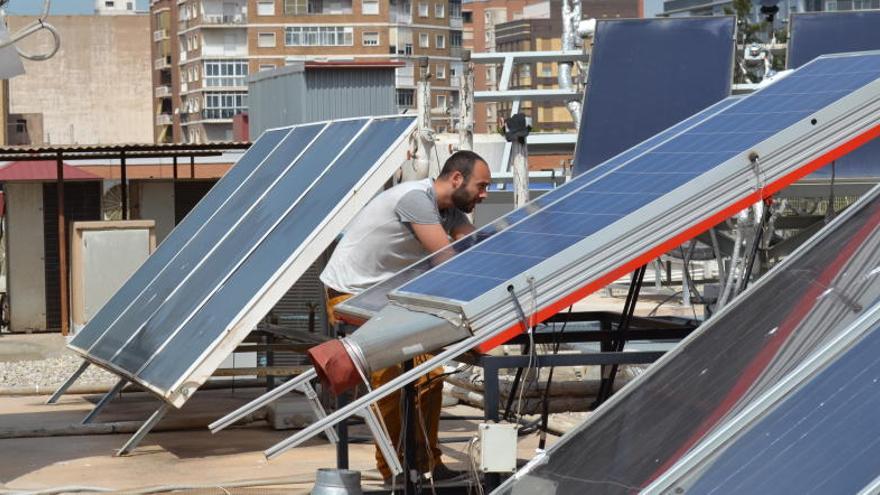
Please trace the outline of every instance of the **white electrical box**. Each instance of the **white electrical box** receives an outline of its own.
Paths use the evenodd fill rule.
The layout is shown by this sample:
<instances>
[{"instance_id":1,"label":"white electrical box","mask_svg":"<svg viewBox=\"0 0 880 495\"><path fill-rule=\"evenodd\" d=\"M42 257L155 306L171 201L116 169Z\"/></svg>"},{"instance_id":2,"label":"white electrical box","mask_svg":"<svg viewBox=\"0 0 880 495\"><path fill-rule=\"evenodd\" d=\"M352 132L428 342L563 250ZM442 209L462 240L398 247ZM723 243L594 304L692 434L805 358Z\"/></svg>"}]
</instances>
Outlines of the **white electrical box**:
<instances>
[{"instance_id":1,"label":"white electrical box","mask_svg":"<svg viewBox=\"0 0 880 495\"><path fill-rule=\"evenodd\" d=\"M481 423L478 427L480 446L480 461L479 466L481 471L487 473L510 473L516 471L517 451L517 439L518 425L512 424Z\"/></svg>"}]
</instances>

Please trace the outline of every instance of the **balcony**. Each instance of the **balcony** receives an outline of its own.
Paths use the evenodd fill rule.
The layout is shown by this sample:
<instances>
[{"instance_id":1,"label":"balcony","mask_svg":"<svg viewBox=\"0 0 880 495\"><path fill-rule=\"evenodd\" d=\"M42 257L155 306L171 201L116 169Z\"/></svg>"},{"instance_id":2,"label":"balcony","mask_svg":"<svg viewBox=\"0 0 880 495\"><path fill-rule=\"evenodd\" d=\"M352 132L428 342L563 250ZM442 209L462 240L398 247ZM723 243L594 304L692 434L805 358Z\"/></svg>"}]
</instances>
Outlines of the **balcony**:
<instances>
[{"instance_id":1,"label":"balcony","mask_svg":"<svg viewBox=\"0 0 880 495\"><path fill-rule=\"evenodd\" d=\"M235 115L245 111L245 109L219 108L212 108L210 109L205 109L201 111L201 116L203 120L221 120L225 121L227 120L231 121Z\"/></svg>"},{"instance_id":2,"label":"balcony","mask_svg":"<svg viewBox=\"0 0 880 495\"><path fill-rule=\"evenodd\" d=\"M463 48L459 46L451 46L449 49L450 57L453 57L459 59L462 57L463 52Z\"/></svg>"},{"instance_id":3,"label":"balcony","mask_svg":"<svg viewBox=\"0 0 880 495\"><path fill-rule=\"evenodd\" d=\"M165 113L161 113L163 114L158 114L156 117L156 125L170 125L173 123L171 114Z\"/></svg>"},{"instance_id":4,"label":"balcony","mask_svg":"<svg viewBox=\"0 0 880 495\"><path fill-rule=\"evenodd\" d=\"M153 38L154 42L158 42L169 38L169 37L167 29L160 29L153 32Z\"/></svg>"},{"instance_id":5,"label":"balcony","mask_svg":"<svg viewBox=\"0 0 880 495\"><path fill-rule=\"evenodd\" d=\"M242 25L247 23L247 16L243 14L229 14L219 15L221 14L209 15L207 14L202 17L202 24L207 25Z\"/></svg>"},{"instance_id":6,"label":"balcony","mask_svg":"<svg viewBox=\"0 0 880 495\"><path fill-rule=\"evenodd\" d=\"M450 29L463 29L463 18L460 16L456 17L450 17L449 20L449 25Z\"/></svg>"},{"instance_id":7,"label":"balcony","mask_svg":"<svg viewBox=\"0 0 880 495\"><path fill-rule=\"evenodd\" d=\"M166 55L165 57L161 57L154 60L154 69L157 70L167 69L171 67L171 57Z\"/></svg>"},{"instance_id":8,"label":"balcony","mask_svg":"<svg viewBox=\"0 0 880 495\"><path fill-rule=\"evenodd\" d=\"M187 52L185 51L180 51L179 54L179 63L181 64L187 61Z\"/></svg>"},{"instance_id":9,"label":"balcony","mask_svg":"<svg viewBox=\"0 0 880 495\"><path fill-rule=\"evenodd\" d=\"M451 76L449 79L449 87L458 88L461 86L461 76Z\"/></svg>"},{"instance_id":10,"label":"balcony","mask_svg":"<svg viewBox=\"0 0 880 495\"><path fill-rule=\"evenodd\" d=\"M411 12L407 12L402 10L390 10L390 23L395 24L412 24L412 16Z\"/></svg>"},{"instance_id":11,"label":"balcony","mask_svg":"<svg viewBox=\"0 0 880 495\"><path fill-rule=\"evenodd\" d=\"M160 85L162 86L157 86L154 90L155 97L160 98L170 97L172 94L171 87L167 85Z\"/></svg>"}]
</instances>

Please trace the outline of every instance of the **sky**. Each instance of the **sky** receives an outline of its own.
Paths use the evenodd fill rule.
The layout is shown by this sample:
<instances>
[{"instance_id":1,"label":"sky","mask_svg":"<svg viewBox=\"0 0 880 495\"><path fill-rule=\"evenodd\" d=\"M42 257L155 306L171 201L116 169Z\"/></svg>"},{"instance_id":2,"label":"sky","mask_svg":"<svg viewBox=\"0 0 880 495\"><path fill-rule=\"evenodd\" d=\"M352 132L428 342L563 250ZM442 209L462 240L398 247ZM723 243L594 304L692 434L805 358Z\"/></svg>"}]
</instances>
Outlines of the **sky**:
<instances>
[{"instance_id":1,"label":"sky","mask_svg":"<svg viewBox=\"0 0 880 495\"><path fill-rule=\"evenodd\" d=\"M51 0L50 15L88 15L94 13L95 0ZM43 2L42 0L9 0L6 9L8 14L13 15L37 15L41 11ZM137 0L137 5L139 10L147 10L149 7L148 0Z\"/></svg>"}]
</instances>

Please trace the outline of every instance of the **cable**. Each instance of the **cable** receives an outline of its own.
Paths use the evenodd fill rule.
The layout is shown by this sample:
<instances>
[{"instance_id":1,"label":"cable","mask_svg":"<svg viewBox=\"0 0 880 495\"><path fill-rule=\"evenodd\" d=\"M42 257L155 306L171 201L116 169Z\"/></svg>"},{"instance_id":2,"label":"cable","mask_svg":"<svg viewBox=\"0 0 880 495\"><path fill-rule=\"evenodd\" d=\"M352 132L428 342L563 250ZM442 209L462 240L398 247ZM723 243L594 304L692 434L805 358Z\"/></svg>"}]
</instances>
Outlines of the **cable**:
<instances>
[{"instance_id":1,"label":"cable","mask_svg":"<svg viewBox=\"0 0 880 495\"><path fill-rule=\"evenodd\" d=\"M542 400L541 431L539 437L538 449L544 449L546 444L546 432L549 420L549 393L555 368L555 366L551 366L548 375ZM563 323L561 330L557 333L555 324L553 330L553 349L552 354L557 355L561 342L561 337L564 332L569 320L567 318ZM573 306L569 306L567 314L571 314Z\"/></svg>"}]
</instances>

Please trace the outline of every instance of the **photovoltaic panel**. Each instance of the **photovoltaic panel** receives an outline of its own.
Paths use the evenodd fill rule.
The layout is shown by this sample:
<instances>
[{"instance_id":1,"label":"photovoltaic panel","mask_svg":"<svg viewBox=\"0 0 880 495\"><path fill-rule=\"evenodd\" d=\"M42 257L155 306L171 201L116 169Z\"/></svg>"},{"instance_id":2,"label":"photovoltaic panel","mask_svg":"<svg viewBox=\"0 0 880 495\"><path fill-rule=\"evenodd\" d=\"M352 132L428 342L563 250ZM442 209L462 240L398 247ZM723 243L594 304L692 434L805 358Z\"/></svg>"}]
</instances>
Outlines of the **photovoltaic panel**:
<instances>
[{"instance_id":1,"label":"photovoltaic panel","mask_svg":"<svg viewBox=\"0 0 880 495\"><path fill-rule=\"evenodd\" d=\"M880 476L880 423L876 419L876 413L880 407L880 362L877 358L880 347L880 325L876 325L863 339L792 393L726 443L716 452L674 482L674 486L686 487L687 493L783 493L802 494L859 493ZM865 493L876 493L877 486Z\"/></svg>"},{"instance_id":2,"label":"photovoltaic panel","mask_svg":"<svg viewBox=\"0 0 880 495\"><path fill-rule=\"evenodd\" d=\"M880 300L880 190L880 188L876 188L799 249L657 363L635 383L613 396L601 409L548 450L545 456L502 486L499 493L581 493L588 487L591 494L635 493L666 472L677 461L731 418L748 408L818 350L845 332L869 308ZM740 493L780 493L771 489L736 491ZM687 489L686 493L703 493L707 491ZM821 493L841 493L831 489Z\"/></svg>"},{"instance_id":3,"label":"photovoltaic panel","mask_svg":"<svg viewBox=\"0 0 880 495\"><path fill-rule=\"evenodd\" d=\"M578 188L585 181L597 178L609 170L631 160L655 146L666 141L678 133L728 107L742 97L732 96L703 110L664 131L593 168L584 173L578 180L565 183L533 201L525 207L518 209L483 227L435 254L405 269L383 282L374 286L337 306L335 310L344 317L356 321L368 319L388 304L388 294L448 258L456 255L490 238L515 223L522 220Z\"/></svg>"},{"instance_id":4,"label":"photovoltaic panel","mask_svg":"<svg viewBox=\"0 0 880 495\"><path fill-rule=\"evenodd\" d=\"M589 67L573 170L576 176L586 171L695 113L729 96L734 62L735 22L733 17L687 18L601 20L597 23Z\"/></svg>"},{"instance_id":5,"label":"photovoltaic panel","mask_svg":"<svg viewBox=\"0 0 880 495\"><path fill-rule=\"evenodd\" d=\"M352 119L299 126L284 130L285 138L266 155L259 168L223 203L215 207L209 219L145 286L95 325L95 318L83 331L92 336L89 349L76 348L88 359L144 385L178 405L185 401L182 389L197 387L248 332L257 308L267 309L290 287L278 287L279 281L289 273L293 262L310 264L337 233L324 232L351 216L352 208L344 208L351 197L361 202L387 180L395 166L387 158L398 151L404 135L414 126L414 117L397 117ZM382 179L374 178L378 169ZM204 208L201 202L194 211Z\"/></svg>"},{"instance_id":6,"label":"photovoltaic panel","mask_svg":"<svg viewBox=\"0 0 880 495\"><path fill-rule=\"evenodd\" d=\"M851 11L847 12L831 12L799 13L791 15L787 60L788 68L798 68L818 56L834 53L873 50L880 50L880 11ZM834 168L825 167L810 175L807 179L822 179L829 180L833 174L835 179L870 178L880 177L880 140L875 139L849 154L836 160Z\"/></svg>"},{"instance_id":7,"label":"photovoltaic panel","mask_svg":"<svg viewBox=\"0 0 880 495\"><path fill-rule=\"evenodd\" d=\"M465 309L475 300L536 268L540 264L578 243L626 219L639 222L669 207L655 201L674 192L690 195L698 186L687 184L710 172L742 178L751 174L747 154L772 136L817 124L822 110L880 77L880 57L875 53L817 59L781 81L742 99L627 162L598 176L590 175L573 179L578 186L566 189L564 195L549 193L542 198L543 204L538 211L510 226L500 233L417 277L393 293L390 297ZM752 174L755 187L760 188L764 177ZM686 205L695 208L700 204L699 197ZM630 228L619 224L622 233ZM767 143L768 150L779 144ZM681 214L680 208L669 215ZM499 297L501 289L490 297Z\"/></svg>"}]
</instances>

